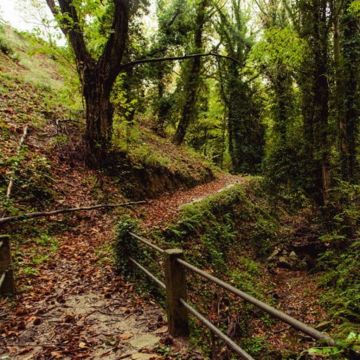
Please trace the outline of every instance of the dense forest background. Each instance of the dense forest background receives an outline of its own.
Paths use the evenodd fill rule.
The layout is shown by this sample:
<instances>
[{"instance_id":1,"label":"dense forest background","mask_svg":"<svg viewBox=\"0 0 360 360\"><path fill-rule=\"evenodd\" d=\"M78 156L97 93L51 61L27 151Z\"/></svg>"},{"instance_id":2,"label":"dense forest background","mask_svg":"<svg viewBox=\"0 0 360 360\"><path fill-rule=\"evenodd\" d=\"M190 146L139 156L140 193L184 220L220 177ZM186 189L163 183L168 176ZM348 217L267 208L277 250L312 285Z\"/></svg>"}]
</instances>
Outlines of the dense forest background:
<instances>
[{"instance_id":1,"label":"dense forest background","mask_svg":"<svg viewBox=\"0 0 360 360\"><path fill-rule=\"evenodd\" d=\"M88 149L88 162L98 166L104 160L106 151L117 145L121 147L128 146L139 131L139 124L146 121L158 135L171 139L177 146L185 143L217 165L234 173L265 174L270 183L276 184L277 189L304 194L320 206L328 204L331 199L331 190L343 184L355 184L358 176L357 144L358 140L358 91L359 11L357 2L335 1L271 1L267 2L223 1L162 1L152 4L146 1L84 2L76 3L48 0L48 4L56 19L49 19L43 14L37 31L48 39L50 46L76 64L79 75L78 93L85 97L87 126L85 136ZM69 47L55 47L58 26L69 39ZM46 4L37 1L28 3L34 13L43 11Z\"/></svg>"},{"instance_id":2,"label":"dense forest background","mask_svg":"<svg viewBox=\"0 0 360 360\"><path fill-rule=\"evenodd\" d=\"M27 97L35 89L26 85L21 96L29 104L22 117L37 131L46 128L43 117L55 121L56 133L48 158L58 165L66 163L68 172L80 163L88 170L121 178L116 184L126 196L140 199L214 180L217 172L254 176L256 193L250 196L266 198L267 205L256 201L247 209L261 230L255 237L269 236L269 243L255 254L268 260L279 245L274 223L263 213L276 211L288 243L293 241L286 231L306 218L297 237L310 239L306 249L313 259L306 265L308 273L322 273L321 285L328 289L324 299L337 335L345 340L336 350L358 346L360 323L360 242L359 238L360 206L359 126L360 112L360 0L145 0L28 0L21 3L25 16L35 24L33 33L15 33L1 20L0 29L1 97L18 89L13 75L4 75L13 65L8 65L8 58L16 64L19 74L26 67L32 71L29 83L41 82L41 101L32 102ZM52 166L40 159L24 171L20 165L26 157L22 152L6 159L9 146L4 143L11 137L11 126L0 119L5 152L0 158L5 170L0 174L1 188L6 193L9 178L18 181L21 189L0 199L4 215L16 215L30 204L32 210L46 210L55 197L43 189L55 175L47 173ZM238 216L231 202L245 202L246 196L239 192L229 203L231 216ZM102 189L108 202L112 192L104 189L109 180L100 178L94 186ZM226 233L228 218L219 216L226 225L209 218ZM38 66L34 59L40 54L46 61L46 66ZM10 118L15 107L10 101L11 108L1 109ZM50 82L41 78L43 74L57 74ZM66 124L74 127L62 133L60 124ZM224 254L220 247L215 254L221 258ZM35 116L31 111L37 107L42 110ZM139 186L145 177L148 184Z\"/></svg>"}]
</instances>

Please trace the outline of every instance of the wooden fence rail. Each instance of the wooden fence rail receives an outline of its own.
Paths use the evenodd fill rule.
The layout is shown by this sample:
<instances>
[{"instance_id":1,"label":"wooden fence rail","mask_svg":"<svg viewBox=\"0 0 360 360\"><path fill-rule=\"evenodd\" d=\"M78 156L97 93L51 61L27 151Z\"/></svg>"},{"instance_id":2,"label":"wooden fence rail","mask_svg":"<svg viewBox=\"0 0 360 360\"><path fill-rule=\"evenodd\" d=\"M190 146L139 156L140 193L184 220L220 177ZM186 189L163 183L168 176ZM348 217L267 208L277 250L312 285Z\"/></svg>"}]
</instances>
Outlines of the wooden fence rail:
<instances>
[{"instance_id":1,"label":"wooden fence rail","mask_svg":"<svg viewBox=\"0 0 360 360\"><path fill-rule=\"evenodd\" d=\"M9 235L0 235L0 296L11 296L15 294L15 284L11 260L10 239Z\"/></svg>"},{"instance_id":2,"label":"wooden fence rail","mask_svg":"<svg viewBox=\"0 0 360 360\"><path fill-rule=\"evenodd\" d=\"M243 359L253 360L253 357L240 347L229 337L219 329L201 314L191 305L187 301L186 270L197 274L259 308L281 321L285 322L295 329L308 335L312 338L321 342L327 345L333 346L335 342L331 337L301 322L244 292L198 268L190 264L184 260L183 251L179 249L174 249L164 250L139 235L129 232L130 238L134 241L138 241L160 254L163 258L165 279L165 284L132 257L130 257L131 263L145 274L162 288L165 289L169 332L173 337L188 336L189 332L188 319L188 314L190 313L199 320L216 335L220 338L234 351Z\"/></svg>"}]
</instances>

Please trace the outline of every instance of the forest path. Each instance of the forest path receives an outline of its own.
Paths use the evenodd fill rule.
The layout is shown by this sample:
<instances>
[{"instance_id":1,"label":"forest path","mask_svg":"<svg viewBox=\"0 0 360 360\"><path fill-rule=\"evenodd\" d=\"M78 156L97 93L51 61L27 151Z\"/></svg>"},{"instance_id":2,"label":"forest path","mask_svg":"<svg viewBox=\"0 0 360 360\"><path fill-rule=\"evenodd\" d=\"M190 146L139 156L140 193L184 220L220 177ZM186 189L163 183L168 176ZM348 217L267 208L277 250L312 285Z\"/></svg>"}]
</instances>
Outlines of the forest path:
<instances>
[{"instance_id":1,"label":"forest path","mask_svg":"<svg viewBox=\"0 0 360 360\"><path fill-rule=\"evenodd\" d=\"M233 185L245 183L248 177L237 175L223 174L211 182L199 185L189 189L180 190L174 193L167 193L157 198L150 201L146 204L137 208L136 209L141 219L141 226L146 230L163 227L171 221L175 219L181 207L182 206L196 201L200 201L205 198L211 195L221 191Z\"/></svg>"},{"instance_id":2,"label":"forest path","mask_svg":"<svg viewBox=\"0 0 360 360\"><path fill-rule=\"evenodd\" d=\"M202 358L190 351L181 342L175 341L168 336L164 310L149 298L141 297L134 291L133 286L114 274L111 248L114 237L113 229L117 219L109 211L92 211L75 215L73 224L54 239L42 239L46 244L36 244L28 241L21 245L21 252L29 257L22 256L21 271L17 276L19 293L16 302L10 302L4 299L0 300L0 359L158 359L165 358L161 355L171 344L171 351L166 358ZM159 226L173 219L182 205L204 198L233 184L245 181L243 177L223 174L212 182L170 194L166 194L134 210L142 215L145 228ZM78 201L85 201L88 195L79 193L76 182L82 180L75 177L70 180L74 183L74 195ZM41 262L36 267L36 271L32 271L35 257ZM46 259L41 260L41 251L46 251ZM52 252L52 247L57 249Z\"/></svg>"}]
</instances>

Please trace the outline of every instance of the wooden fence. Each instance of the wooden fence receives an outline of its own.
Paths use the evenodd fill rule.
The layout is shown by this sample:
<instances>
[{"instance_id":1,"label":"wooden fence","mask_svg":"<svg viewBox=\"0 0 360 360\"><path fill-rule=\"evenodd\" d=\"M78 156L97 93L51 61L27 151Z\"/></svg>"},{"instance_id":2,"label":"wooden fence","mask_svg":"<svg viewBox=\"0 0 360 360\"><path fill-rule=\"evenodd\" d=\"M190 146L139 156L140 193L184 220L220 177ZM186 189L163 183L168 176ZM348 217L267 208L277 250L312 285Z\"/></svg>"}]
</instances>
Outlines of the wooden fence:
<instances>
[{"instance_id":1,"label":"wooden fence","mask_svg":"<svg viewBox=\"0 0 360 360\"><path fill-rule=\"evenodd\" d=\"M133 265L144 273L166 292L166 298L169 333L175 337L185 337L189 335L188 317L189 313L199 320L243 359L253 359L253 357L244 350L192 306L187 300L186 271L190 271L216 284L222 288L232 293L274 317L288 324L295 329L306 334L312 338L330 346L335 344L334 340L327 335L303 323L244 292L198 268L185 261L183 251L179 249L173 249L165 250L152 243L148 240L134 233L129 232L129 239L140 242L160 254L163 258L165 279L165 284L161 281L129 254L127 254L132 265Z\"/></svg>"},{"instance_id":2,"label":"wooden fence","mask_svg":"<svg viewBox=\"0 0 360 360\"><path fill-rule=\"evenodd\" d=\"M15 294L15 284L11 260L10 239L9 235L0 235L0 296L11 296Z\"/></svg>"}]
</instances>

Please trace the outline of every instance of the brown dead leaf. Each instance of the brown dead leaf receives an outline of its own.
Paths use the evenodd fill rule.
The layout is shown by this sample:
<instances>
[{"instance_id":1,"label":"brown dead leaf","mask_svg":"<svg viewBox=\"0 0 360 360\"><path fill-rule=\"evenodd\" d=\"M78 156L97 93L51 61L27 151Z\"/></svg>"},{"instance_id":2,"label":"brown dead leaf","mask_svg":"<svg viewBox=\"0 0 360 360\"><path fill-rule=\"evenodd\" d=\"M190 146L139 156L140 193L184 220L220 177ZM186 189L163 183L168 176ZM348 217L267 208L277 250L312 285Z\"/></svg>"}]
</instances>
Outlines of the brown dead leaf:
<instances>
[{"instance_id":1,"label":"brown dead leaf","mask_svg":"<svg viewBox=\"0 0 360 360\"><path fill-rule=\"evenodd\" d=\"M119 338L122 340L127 340L133 337L133 334L131 333L126 333L119 335Z\"/></svg>"},{"instance_id":2,"label":"brown dead leaf","mask_svg":"<svg viewBox=\"0 0 360 360\"><path fill-rule=\"evenodd\" d=\"M51 354L52 357L56 359L61 359L63 356L60 352L56 351L52 351Z\"/></svg>"}]
</instances>

